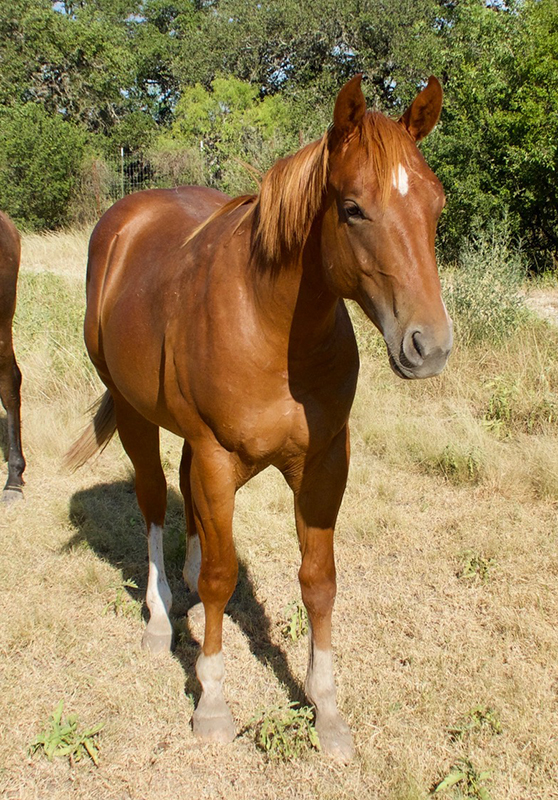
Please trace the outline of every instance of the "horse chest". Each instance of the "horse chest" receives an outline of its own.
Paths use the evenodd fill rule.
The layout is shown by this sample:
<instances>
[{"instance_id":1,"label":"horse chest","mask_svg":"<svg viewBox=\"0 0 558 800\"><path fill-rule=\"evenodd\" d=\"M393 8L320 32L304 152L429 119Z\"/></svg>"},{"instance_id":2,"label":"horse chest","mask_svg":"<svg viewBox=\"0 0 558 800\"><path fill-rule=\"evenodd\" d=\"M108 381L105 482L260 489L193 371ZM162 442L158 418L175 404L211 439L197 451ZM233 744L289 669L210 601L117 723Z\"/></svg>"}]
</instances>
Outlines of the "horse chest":
<instances>
[{"instance_id":1,"label":"horse chest","mask_svg":"<svg viewBox=\"0 0 558 800\"><path fill-rule=\"evenodd\" d=\"M231 452L237 453L243 462L248 464L281 463L304 456L310 451L318 451L327 446L330 442L345 425L351 408L356 380L356 372L354 378L345 376L343 380L321 382L317 385L290 382L286 373L276 392L266 395L261 386L252 386L252 394L245 390L243 397L232 391L227 398L221 395L201 412L205 423L222 446Z\"/></svg>"}]
</instances>

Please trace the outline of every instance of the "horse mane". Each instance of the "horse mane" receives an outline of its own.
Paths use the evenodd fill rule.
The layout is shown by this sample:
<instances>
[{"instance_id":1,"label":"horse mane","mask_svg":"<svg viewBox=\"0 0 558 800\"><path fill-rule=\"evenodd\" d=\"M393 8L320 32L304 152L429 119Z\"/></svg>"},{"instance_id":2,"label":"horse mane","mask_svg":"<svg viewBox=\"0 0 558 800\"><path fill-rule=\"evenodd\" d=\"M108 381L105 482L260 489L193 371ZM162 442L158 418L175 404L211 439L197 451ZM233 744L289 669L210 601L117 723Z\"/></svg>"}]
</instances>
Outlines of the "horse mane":
<instances>
[{"instance_id":1,"label":"horse mane","mask_svg":"<svg viewBox=\"0 0 558 800\"><path fill-rule=\"evenodd\" d=\"M247 217L252 217L251 259L260 269L278 272L299 257L309 236L311 227L323 203L329 172L330 153L334 143L334 129L330 128L320 139L307 145L292 155L278 160L264 176L258 195L245 195L230 200L197 227L186 239L185 245L214 220L227 214L244 205L249 206L238 222L235 231ZM363 166L367 179L375 178L383 208L388 203L395 172L399 164L407 164L408 138L403 127L379 112L367 112L355 133L364 152Z\"/></svg>"}]
</instances>

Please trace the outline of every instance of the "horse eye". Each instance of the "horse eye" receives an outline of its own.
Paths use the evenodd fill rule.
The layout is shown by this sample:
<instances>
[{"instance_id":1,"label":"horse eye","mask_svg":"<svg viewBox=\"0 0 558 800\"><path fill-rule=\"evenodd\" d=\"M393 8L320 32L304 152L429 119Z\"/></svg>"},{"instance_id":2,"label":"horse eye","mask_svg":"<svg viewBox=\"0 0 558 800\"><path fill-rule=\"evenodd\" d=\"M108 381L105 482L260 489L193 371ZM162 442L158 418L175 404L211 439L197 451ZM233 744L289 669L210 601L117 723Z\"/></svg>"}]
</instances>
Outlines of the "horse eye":
<instances>
[{"instance_id":1,"label":"horse eye","mask_svg":"<svg viewBox=\"0 0 558 800\"><path fill-rule=\"evenodd\" d=\"M363 219L364 217L363 213L361 209L357 203L353 201L349 201L344 204L344 208L348 221L355 221L358 219Z\"/></svg>"}]
</instances>

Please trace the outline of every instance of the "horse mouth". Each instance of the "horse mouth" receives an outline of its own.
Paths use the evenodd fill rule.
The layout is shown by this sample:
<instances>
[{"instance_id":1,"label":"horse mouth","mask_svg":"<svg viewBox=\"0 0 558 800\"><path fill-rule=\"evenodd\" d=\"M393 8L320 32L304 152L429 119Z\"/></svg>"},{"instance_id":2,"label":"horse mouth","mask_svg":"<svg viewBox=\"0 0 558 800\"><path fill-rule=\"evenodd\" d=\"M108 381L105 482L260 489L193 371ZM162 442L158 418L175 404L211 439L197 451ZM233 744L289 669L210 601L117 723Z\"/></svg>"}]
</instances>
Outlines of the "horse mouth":
<instances>
[{"instance_id":1,"label":"horse mouth","mask_svg":"<svg viewBox=\"0 0 558 800\"><path fill-rule=\"evenodd\" d=\"M406 370L395 358L389 351L389 360L390 366L393 372L400 378L406 380L416 379L416 377L411 370Z\"/></svg>"}]
</instances>

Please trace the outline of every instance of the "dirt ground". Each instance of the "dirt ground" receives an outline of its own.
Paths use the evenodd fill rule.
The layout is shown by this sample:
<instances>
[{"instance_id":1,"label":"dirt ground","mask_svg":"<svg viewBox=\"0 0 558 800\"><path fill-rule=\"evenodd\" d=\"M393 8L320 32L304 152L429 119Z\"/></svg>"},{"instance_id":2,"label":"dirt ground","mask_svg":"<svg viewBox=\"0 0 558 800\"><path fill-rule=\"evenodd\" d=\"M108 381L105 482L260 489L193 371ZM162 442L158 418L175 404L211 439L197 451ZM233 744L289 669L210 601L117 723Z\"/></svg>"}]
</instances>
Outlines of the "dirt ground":
<instances>
[{"instance_id":1,"label":"dirt ground","mask_svg":"<svg viewBox=\"0 0 558 800\"><path fill-rule=\"evenodd\" d=\"M535 313L542 318L554 325L558 325L558 288L548 289L550 288L532 290L527 296L526 301L527 306Z\"/></svg>"},{"instance_id":2,"label":"dirt ground","mask_svg":"<svg viewBox=\"0 0 558 800\"><path fill-rule=\"evenodd\" d=\"M15 340L24 377L24 442L27 460L25 503L0 511L0 795L7 800L340 800L425 800L454 767L468 765L470 781L434 795L445 800L558 800L558 433L552 401L558 394L558 332L548 326L510 341L505 349L472 354L456 351L445 374L429 382L401 382L390 372L384 351L362 351L363 366L352 421L353 454L349 482L337 529L338 594L334 617L335 666L340 709L354 732L357 754L346 768L309 749L289 761L273 761L257 746L252 719L276 706L304 699L302 689L307 659L307 641L284 636L288 605L301 597L297 579L299 558L290 492L277 472L261 474L239 492L235 516L235 540L241 566L238 588L229 605L225 625L226 693L239 734L229 747L203 746L192 735L191 720L199 689L194 670L201 632L198 620L187 617L192 601L182 582L184 525L177 476L180 448L175 438L163 436L163 463L170 482L165 551L177 638L176 651L155 659L141 650L147 570L146 538L133 490L133 476L118 441L75 475L61 470L61 457L83 423L83 412L101 389L88 370L81 335L86 237L61 236L26 240ZM77 714L79 731L103 722L98 762L46 757L29 749L62 699L65 715ZM558 309L558 291L533 292L530 307ZM499 399L501 428L485 426L489 399ZM545 403L531 413L543 391ZM519 415L528 399L530 414Z\"/></svg>"}]
</instances>

